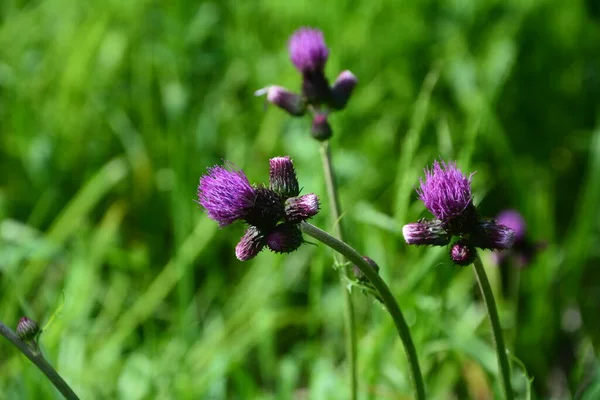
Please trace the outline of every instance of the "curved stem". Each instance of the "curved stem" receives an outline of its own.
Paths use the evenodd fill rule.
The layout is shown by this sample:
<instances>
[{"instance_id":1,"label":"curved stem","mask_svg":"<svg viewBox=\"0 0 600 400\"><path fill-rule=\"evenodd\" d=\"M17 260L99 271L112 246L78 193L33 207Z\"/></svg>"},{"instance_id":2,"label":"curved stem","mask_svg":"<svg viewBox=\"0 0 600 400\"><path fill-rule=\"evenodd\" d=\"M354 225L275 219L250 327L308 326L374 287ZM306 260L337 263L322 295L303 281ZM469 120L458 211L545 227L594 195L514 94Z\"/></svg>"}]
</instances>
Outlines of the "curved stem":
<instances>
[{"instance_id":1,"label":"curved stem","mask_svg":"<svg viewBox=\"0 0 600 400\"><path fill-rule=\"evenodd\" d=\"M472 265L478 281L482 296L486 305L494 339L499 367L502 379L504 393L507 400L513 400L514 396L511 385L510 376L510 366L505 345L501 326L494 296L488 279L480 258L477 255Z\"/></svg>"},{"instance_id":2,"label":"curved stem","mask_svg":"<svg viewBox=\"0 0 600 400\"><path fill-rule=\"evenodd\" d=\"M346 351L349 357L351 390L351 400L356 400L357 396L357 341L355 325L355 317L354 306L352 300L351 293L346 287L345 281L349 274L349 266L343 262L343 259L338 259L340 275L340 283L344 298L345 310L344 315L346 335ZM320 150L324 173L325 181L331 209L331 213L334 221L334 229L335 235L340 241L344 241L340 205L335 176L332 165L332 159L329 141L322 142Z\"/></svg>"},{"instance_id":3,"label":"curved stem","mask_svg":"<svg viewBox=\"0 0 600 400\"><path fill-rule=\"evenodd\" d=\"M68 400L78 400L79 398L69 386L56 371L46 360L40 351L34 351L29 345L24 342L9 328L0 321L0 334L8 340L35 365L39 370L43 372L60 393Z\"/></svg>"},{"instance_id":4,"label":"curved stem","mask_svg":"<svg viewBox=\"0 0 600 400\"><path fill-rule=\"evenodd\" d=\"M416 351L409 329L398 304L387 285L381 278L356 250L322 230L306 222L300 223L303 232L326 245L341 254L358 267L361 271L369 280L377 291L381 299L392 318L404 347L409 363L412 380L418 400L425 399L425 389Z\"/></svg>"}]
</instances>

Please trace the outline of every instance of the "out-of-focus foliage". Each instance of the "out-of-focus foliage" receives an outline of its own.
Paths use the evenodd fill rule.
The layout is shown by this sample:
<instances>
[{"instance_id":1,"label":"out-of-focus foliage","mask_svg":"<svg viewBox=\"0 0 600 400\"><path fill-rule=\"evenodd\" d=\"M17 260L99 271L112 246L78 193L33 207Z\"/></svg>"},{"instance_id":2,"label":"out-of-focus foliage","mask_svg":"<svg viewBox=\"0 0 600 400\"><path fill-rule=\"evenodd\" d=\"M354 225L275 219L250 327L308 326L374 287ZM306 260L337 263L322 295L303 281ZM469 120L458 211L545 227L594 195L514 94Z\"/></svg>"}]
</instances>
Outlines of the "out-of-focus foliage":
<instances>
[{"instance_id":1,"label":"out-of-focus foliage","mask_svg":"<svg viewBox=\"0 0 600 400\"><path fill-rule=\"evenodd\" d=\"M82 398L265 399L346 399L348 392L343 333L342 302L330 252L321 246L306 246L286 257L265 252L247 264L236 261L233 249L244 228L218 229L195 204L197 179L209 167L226 159L243 168L254 183L267 180L269 156L292 155L304 190L325 196L317 144L309 138L310 119L293 119L253 96L254 90L275 83L297 90L301 82L286 53L287 37L304 24L322 29L331 51L326 71L332 80L342 69L351 69L360 82L346 110L332 116L334 155L350 244L376 260L409 319L431 398L491 398L500 394L492 340L471 269L451 267L445 249L408 248L401 237L401 225L427 214L413 191L424 166L436 158L455 159L464 171L477 171L473 179L476 202L489 217L506 207L520 209L528 223L530 237L548 244L529 268L498 271L483 254L497 292L508 345L533 379L532 398L593 397L598 390L600 260L600 11L596 1L525 0L445 1L192 1L2 0L0 8L0 320L14 326L22 314L44 323L63 304L41 339L43 351ZM412 396L405 357L388 315L371 299L357 292L354 297L358 311L360 397L367 400ZM48 381L6 342L0 340L0 398L57 398ZM514 385L524 395L528 380L517 362L513 365ZM331 230L327 203L314 223Z\"/></svg>"}]
</instances>

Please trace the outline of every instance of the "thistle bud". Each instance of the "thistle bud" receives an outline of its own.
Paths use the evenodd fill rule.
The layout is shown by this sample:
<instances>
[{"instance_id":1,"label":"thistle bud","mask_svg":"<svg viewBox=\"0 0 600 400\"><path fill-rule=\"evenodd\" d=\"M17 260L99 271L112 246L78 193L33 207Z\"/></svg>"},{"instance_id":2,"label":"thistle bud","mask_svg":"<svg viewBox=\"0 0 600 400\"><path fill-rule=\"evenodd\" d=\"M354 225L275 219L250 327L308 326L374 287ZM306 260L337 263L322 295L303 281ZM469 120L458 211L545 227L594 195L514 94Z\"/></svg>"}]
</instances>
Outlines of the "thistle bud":
<instances>
[{"instance_id":1,"label":"thistle bud","mask_svg":"<svg viewBox=\"0 0 600 400\"><path fill-rule=\"evenodd\" d=\"M298 226L295 224L282 223L269 232L266 241L270 250L277 253L289 253L294 251L299 248L303 241L302 233Z\"/></svg>"},{"instance_id":2,"label":"thistle bud","mask_svg":"<svg viewBox=\"0 0 600 400\"><path fill-rule=\"evenodd\" d=\"M237 245L235 250L236 256L240 261L247 261L255 257L263 248L265 244L265 238L263 233L257 228L253 226L249 226L240 241Z\"/></svg>"},{"instance_id":3,"label":"thistle bud","mask_svg":"<svg viewBox=\"0 0 600 400\"><path fill-rule=\"evenodd\" d=\"M34 340L39 333L40 329L37 323L33 320L26 317L22 317L19 321L16 328L16 333L19 338L24 341L30 341Z\"/></svg>"},{"instance_id":4,"label":"thistle bud","mask_svg":"<svg viewBox=\"0 0 600 400\"><path fill-rule=\"evenodd\" d=\"M469 240L470 244L483 249L502 250L511 248L515 240L515 232L511 229L503 225L498 224L493 221L480 221L477 225Z\"/></svg>"},{"instance_id":5,"label":"thistle bud","mask_svg":"<svg viewBox=\"0 0 600 400\"><path fill-rule=\"evenodd\" d=\"M466 266L470 264L475 260L476 254L476 249L472 246L466 243L459 241L452 246L450 250L450 256L454 263L460 266Z\"/></svg>"},{"instance_id":6,"label":"thistle bud","mask_svg":"<svg viewBox=\"0 0 600 400\"><path fill-rule=\"evenodd\" d=\"M295 197L287 199L285 205L286 221L293 223L297 223L308 220L319 212L320 206L318 196L311 193L299 197Z\"/></svg>"},{"instance_id":7,"label":"thistle bud","mask_svg":"<svg viewBox=\"0 0 600 400\"><path fill-rule=\"evenodd\" d=\"M273 85L255 92L255 95L259 96L265 94L267 101L284 110L293 116L300 116L305 115L307 103L301 95L291 92L280 86Z\"/></svg>"},{"instance_id":8,"label":"thistle bud","mask_svg":"<svg viewBox=\"0 0 600 400\"><path fill-rule=\"evenodd\" d=\"M366 282L369 280L366 276L360 269L356 264L354 264L352 269L354 274L356 278L359 282ZM363 256L363 258L378 275L379 271L379 267L375 261L370 258L366 256Z\"/></svg>"},{"instance_id":9,"label":"thistle bud","mask_svg":"<svg viewBox=\"0 0 600 400\"><path fill-rule=\"evenodd\" d=\"M299 186L292 160L287 156L285 157L276 157L269 160L270 166L270 189L276 192L284 198L297 197L300 192Z\"/></svg>"},{"instance_id":10,"label":"thistle bud","mask_svg":"<svg viewBox=\"0 0 600 400\"><path fill-rule=\"evenodd\" d=\"M332 87L332 95L333 107L339 110L343 109L346 105L352 93L354 88L358 82L357 77L348 70L341 72Z\"/></svg>"},{"instance_id":11,"label":"thistle bud","mask_svg":"<svg viewBox=\"0 0 600 400\"><path fill-rule=\"evenodd\" d=\"M311 133L314 138L320 141L324 141L328 139L332 136L332 131L331 127L328 122L327 118L327 114L321 113L317 113L319 114L315 114L312 124Z\"/></svg>"},{"instance_id":12,"label":"thistle bud","mask_svg":"<svg viewBox=\"0 0 600 400\"><path fill-rule=\"evenodd\" d=\"M405 225L402 230L406 243L413 245L431 245L444 246L448 244L450 240L450 235L445 231L441 222L437 220L432 221L422 220L418 222Z\"/></svg>"}]
</instances>

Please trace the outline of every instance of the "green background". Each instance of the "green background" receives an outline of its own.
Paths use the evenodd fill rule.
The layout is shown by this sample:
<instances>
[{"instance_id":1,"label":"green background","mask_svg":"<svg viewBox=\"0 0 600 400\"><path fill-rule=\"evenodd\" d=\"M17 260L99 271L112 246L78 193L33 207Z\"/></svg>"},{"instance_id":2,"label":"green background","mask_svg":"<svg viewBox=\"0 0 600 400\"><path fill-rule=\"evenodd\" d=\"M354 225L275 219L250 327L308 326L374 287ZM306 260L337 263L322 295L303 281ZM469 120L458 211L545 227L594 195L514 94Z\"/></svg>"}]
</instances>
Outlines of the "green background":
<instances>
[{"instance_id":1,"label":"green background","mask_svg":"<svg viewBox=\"0 0 600 400\"><path fill-rule=\"evenodd\" d=\"M288 59L286 40L296 28L307 25L322 29L331 52L326 71L330 79L349 68L360 81L346 109L331 116L333 150L349 244L377 261L411 326L431 399L493 398L500 395L497 366L486 315L471 269L451 266L445 248L412 248L403 243L402 225L428 215L414 191L424 167L437 158L456 160L463 171L474 172L473 191L482 214L492 217L505 208L516 208L525 215L531 239L548 243L529 268L505 270L509 290L500 291L500 275L488 252L481 253L496 290L508 346L532 377L531 396L538 399L595 398L599 389L600 305L600 46L600 4L596 1L532 0L438 1L228 1L212 2L121 0L0 1L0 320L12 327L24 314L44 324L57 314L40 339L43 352L83 399L347 399L349 390L344 350L343 303L329 249L308 245L285 257L265 251L246 264L235 259L234 246L244 230L240 224L220 230L195 203L198 180L208 167L227 159L244 169L252 183L268 180L268 158L288 154L294 159L302 188L320 195L324 205L314 224L332 231L317 144L309 135L310 118L293 118L252 95L255 90L275 83L297 91L301 78ZM373 299L354 291L358 315L360 399L399 399L413 396L406 360L389 315ZM0 399L60 397L37 369L4 340L0 340ZM513 363L513 384L524 399L528 382L523 367Z\"/></svg>"}]
</instances>

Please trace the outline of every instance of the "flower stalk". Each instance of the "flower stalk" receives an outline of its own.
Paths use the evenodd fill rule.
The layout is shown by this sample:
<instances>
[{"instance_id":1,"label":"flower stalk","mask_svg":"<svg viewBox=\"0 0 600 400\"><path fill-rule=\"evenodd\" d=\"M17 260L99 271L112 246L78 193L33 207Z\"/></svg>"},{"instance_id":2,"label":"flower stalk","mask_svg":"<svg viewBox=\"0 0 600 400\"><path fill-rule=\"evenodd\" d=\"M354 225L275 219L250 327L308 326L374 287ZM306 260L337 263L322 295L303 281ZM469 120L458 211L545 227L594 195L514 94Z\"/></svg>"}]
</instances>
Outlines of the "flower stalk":
<instances>
[{"instance_id":1,"label":"flower stalk","mask_svg":"<svg viewBox=\"0 0 600 400\"><path fill-rule=\"evenodd\" d=\"M345 263L343 258L335 258L339 266L340 282L341 289L344 297L344 315L346 335L346 350L349 360L349 364L351 380L351 400L357 399L357 342L355 322L355 313L351 291L346 288L346 281L349 277L350 267ZM334 231L335 235L340 241L344 241L339 199L334 171L332 165L331 149L328 141L322 141L320 150L324 174L331 210L332 218L334 222Z\"/></svg>"},{"instance_id":2,"label":"flower stalk","mask_svg":"<svg viewBox=\"0 0 600 400\"><path fill-rule=\"evenodd\" d=\"M411 336L409 328L397 302L387 285L370 264L354 249L348 245L315 226L303 221L300 225L303 232L331 248L342 255L357 266L360 270L372 284L392 318L404 347L409 362L410 372L417 399L420 400L425 399L425 388L414 343Z\"/></svg>"},{"instance_id":3,"label":"flower stalk","mask_svg":"<svg viewBox=\"0 0 600 400\"><path fill-rule=\"evenodd\" d=\"M503 391L507 400L514 400L514 395L512 389L510 377L510 366L501 326L494 296L486 273L482 263L480 257L476 256L473 262L473 268L478 281L479 287L487 309L487 313L490 321L497 354L498 363L501 375Z\"/></svg>"}]
</instances>

